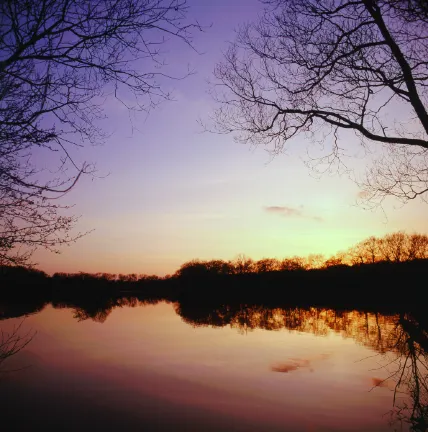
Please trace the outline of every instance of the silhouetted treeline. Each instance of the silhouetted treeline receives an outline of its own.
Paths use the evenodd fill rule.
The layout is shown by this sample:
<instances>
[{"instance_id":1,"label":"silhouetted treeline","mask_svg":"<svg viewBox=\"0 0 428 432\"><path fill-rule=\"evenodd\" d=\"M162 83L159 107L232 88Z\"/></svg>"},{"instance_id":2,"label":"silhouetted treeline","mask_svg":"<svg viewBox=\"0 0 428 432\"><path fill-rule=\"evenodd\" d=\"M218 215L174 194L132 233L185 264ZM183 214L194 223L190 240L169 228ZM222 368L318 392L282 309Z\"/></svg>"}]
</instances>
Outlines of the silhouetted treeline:
<instances>
[{"instance_id":1,"label":"silhouetted treeline","mask_svg":"<svg viewBox=\"0 0 428 432\"><path fill-rule=\"evenodd\" d=\"M130 281L103 278L85 274L69 275L56 275L50 277L22 269L2 273L8 275L22 273L16 280L7 277L2 279L0 298L0 317L2 313L2 304L10 304L15 313L11 316L18 316L37 311L49 302L55 305L63 304L95 311L104 308L125 296L137 295L142 300L179 302L199 307L226 304L262 304L267 306L288 305L335 307L350 309L359 308L367 310L392 311L425 310L424 294L426 289L424 282L428 273L428 258L399 263L387 262L349 266L342 265L310 270L289 270L254 273L223 274L204 271L197 267L196 271L189 271L163 279L145 279Z\"/></svg>"},{"instance_id":2,"label":"silhouetted treeline","mask_svg":"<svg viewBox=\"0 0 428 432\"><path fill-rule=\"evenodd\" d=\"M179 276L196 275L205 273L226 274L261 273L276 271L325 269L330 267L345 266L352 266L364 264L383 262L406 262L421 259L428 259L428 236L423 234L409 234L399 231L380 238L372 236L360 242L346 251L340 252L328 258L320 254L312 254L306 257L295 256L282 259L270 258L265 258L256 261L244 255L240 255L231 261L215 260L204 261L198 260L193 260L183 264L175 274Z\"/></svg>"},{"instance_id":3,"label":"silhouetted treeline","mask_svg":"<svg viewBox=\"0 0 428 432\"><path fill-rule=\"evenodd\" d=\"M51 277L40 271L23 267L0 267L0 304L7 302L15 305L17 315L39 310L47 303L76 305L94 302L93 310L97 310L97 305L121 298L129 293L140 293L143 297L153 300L182 301L198 304L226 303L230 302L266 304L296 304L310 306L324 306L386 310L424 308L423 297L428 269L428 236L398 232L379 239L371 237L352 248L345 254L324 260L321 256L313 255L306 258L266 259L255 261L242 255L231 261L215 260L206 261L194 260L183 264L172 276L161 277L133 274L127 275L103 273L91 274L82 272L73 274L56 273Z\"/></svg>"}]
</instances>

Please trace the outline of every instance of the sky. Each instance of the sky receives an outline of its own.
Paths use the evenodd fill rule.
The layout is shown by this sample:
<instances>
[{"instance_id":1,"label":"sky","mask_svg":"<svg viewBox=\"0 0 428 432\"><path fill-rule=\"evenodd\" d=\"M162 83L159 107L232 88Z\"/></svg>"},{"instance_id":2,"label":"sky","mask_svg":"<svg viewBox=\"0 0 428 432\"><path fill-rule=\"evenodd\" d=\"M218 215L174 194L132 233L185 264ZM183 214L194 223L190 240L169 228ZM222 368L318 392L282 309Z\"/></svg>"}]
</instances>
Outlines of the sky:
<instances>
[{"instance_id":1,"label":"sky","mask_svg":"<svg viewBox=\"0 0 428 432\"><path fill-rule=\"evenodd\" d=\"M165 46L168 71L184 74L188 67L196 72L185 79L166 83L167 89L173 89L174 100L165 102L148 114L130 115L124 107L114 99L107 99L104 108L108 119L100 125L111 135L102 146L88 146L79 150L78 159L97 163L96 176L82 178L73 190L62 199L62 204L73 204L70 214L81 215L74 233L89 232L77 242L61 248L59 255L38 249L33 258L39 268L49 273L60 271L79 272L141 273L163 275L174 273L183 263L192 259L232 259L241 253L256 259L321 253L328 256L345 249L371 235L379 236L399 230L428 233L427 205L417 201L403 205L393 200L386 202L383 209L367 210L357 203L359 188L347 175L325 175L318 179L305 165L308 150L312 151L311 143L300 137L291 142L285 153L274 158L262 147L255 148L235 142L232 135L219 135L204 131L198 120L208 123L216 105L209 91L215 65L220 61L239 24L256 19L262 7L257 0L190 0L189 19L198 21L206 29L194 35L195 50L175 41ZM362 173L368 162L359 148L357 139L350 135L346 146L356 157L349 162L357 174Z\"/></svg>"}]
</instances>

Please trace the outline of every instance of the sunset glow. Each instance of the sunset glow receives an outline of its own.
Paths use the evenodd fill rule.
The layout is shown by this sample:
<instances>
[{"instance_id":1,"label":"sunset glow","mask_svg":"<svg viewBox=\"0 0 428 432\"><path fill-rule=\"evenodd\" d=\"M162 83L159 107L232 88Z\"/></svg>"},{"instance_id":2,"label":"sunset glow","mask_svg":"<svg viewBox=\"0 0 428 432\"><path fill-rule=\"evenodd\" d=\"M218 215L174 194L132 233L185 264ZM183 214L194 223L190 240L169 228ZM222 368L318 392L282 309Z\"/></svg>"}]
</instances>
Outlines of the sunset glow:
<instances>
[{"instance_id":1,"label":"sunset glow","mask_svg":"<svg viewBox=\"0 0 428 432\"><path fill-rule=\"evenodd\" d=\"M419 0L0 0L0 399L2 428L6 431L247 432L428 432L428 323L425 297L428 255L428 2Z\"/></svg>"},{"instance_id":2,"label":"sunset glow","mask_svg":"<svg viewBox=\"0 0 428 432\"><path fill-rule=\"evenodd\" d=\"M104 146L86 147L76 152L76 159L96 162L98 172L92 177L82 178L73 190L60 201L66 204L75 204L69 214L82 215L75 232L90 232L76 243L62 248L59 256L40 249L33 257L39 268L50 273L58 271L73 272L81 271L94 272L166 274L174 272L183 262L196 258L205 259L218 258L229 260L242 253L255 259L321 253L327 256L347 248L370 235L380 235L398 230L428 232L425 205L417 201L402 205L393 200L385 202L384 210L370 211L357 204L359 188L347 175L324 175L318 180L304 164L309 155L317 155L317 148L302 136L291 141L286 152L273 159L262 147L254 148L234 142L232 135L221 135L205 132L198 120L208 126L215 104L208 91L213 69L234 36L234 31L240 24L256 18L262 6L257 0L201 2L194 0L190 2L190 17L208 27L195 35L194 44L199 53L184 45L173 43L168 54L168 67L173 71L186 71L188 64L195 73L186 79L168 83L174 94L174 101L166 102L148 115L130 115L124 107L112 98L105 103L107 119L99 124L111 134ZM361 176L370 159L370 155L365 156L356 137L349 133L348 154L357 157L345 160ZM268 211L274 207L285 211Z\"/></svg>"}]
</instances>

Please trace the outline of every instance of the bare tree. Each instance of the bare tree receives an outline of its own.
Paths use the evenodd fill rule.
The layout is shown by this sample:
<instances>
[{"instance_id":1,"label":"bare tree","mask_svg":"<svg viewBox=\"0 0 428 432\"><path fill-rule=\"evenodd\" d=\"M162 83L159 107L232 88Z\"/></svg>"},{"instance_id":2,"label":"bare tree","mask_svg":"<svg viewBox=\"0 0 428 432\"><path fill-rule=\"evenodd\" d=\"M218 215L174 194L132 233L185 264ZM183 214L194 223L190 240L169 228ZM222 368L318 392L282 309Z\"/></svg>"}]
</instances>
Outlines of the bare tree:
<instances>
[{"instance_id":1,"label":"bare tree","mask_svg":"<svg viewBox=\"0 0 428 432\"><path fill-rule=\"evenodd\" d=\"M381 257L381 260L396 262L407 261L408 259L408 254L406 253L409 236L400 230L399 232L388 234L383 237L378 243Z\"/></svg>"},{"instance_id":2,"label":"bare tree","mask_svg":"<svg viewBox=\"0 0 428 432\"><path fill-rule=\"evenodd\" d=\"M86 144L100 143L106 137L98 122L104 117L102 105L107 97L115 97L129 109L149 110L171 95L161 86L168 77L162 72L164 53L161 48L171 37L191 46L191 31L199 25L186 23L187 0L5 0L0 3L0 263L23 263L27 261L33 248L41 246L51 249L76 239L70 232L76 217L64 217L63 207L52 200L69 191L83 174L93 172L93 166L87 163L79 164L73 156L73 150ZM39 160L49 155L49 171L34 159L36 152ZM58 170L52 175L52 158L56 161Z\"/></svg>"},{"instance_id":3,"label":"bare tree","mask_svg":"<svg viewBox=\"0 0 428 432\"><path fill-rule=\"evenodd\" d=\"M428 181L428 114L427 110L428 82L428 15L425 1L415 0L261 0L265 5L264 13L258 22L242 26L222 62L215 68L216 84L214 94L221 106L215 113L216 131L223 133L235 133L238 140L256 145L264 144L275 154L281 152L288 141L300 134L314 141L331 145L331 150L315 160L330 167L343 168L349 131L354 133L366 149L380 153L379 159L374 158L374 166L368 168L366 180L360 183L367 201L379 204L388 196L394 196L404 202L419 197L427 201Z\"/></svg>"},{"instance_id":4,"label":"bare tree","mask_svg":"<svg viewBox=\"0 0 428 432\"><path fill-rule=\"evenodd\" d=\"M408 260L419 259L423 259L428 257L428 236L420 234L414 233L408 237L407 244L407 248L406 252Z\"/></svg>"},{"instance_id":5,"label":"bare tree","mask_svg":"<svg viewBox=\"0 0 428 432\"><path fill-rule=\"evenodd\" d=\"M354 245L356 246L351 247L348 253L350 260L353 264L374 263L381 260L381 248L382 240L379 239L373 236L372 236Z\"/></svg>"},{"instance_id":6,"label":"bare tree","mask_svg":"<svg viewBox=\"0 0 428 432\"><path fill-rule=\"evenodd\" d=\"M408 234L402 231L388 234L380 238L372 236L358 243L349 249L346 254L349 262L355 265L357 264L372 263L383 261L394 262L401 262L428 258L428 236L424 234Z\"/></svg>"},{"instance_id":7,"label":"bare tree","mask_svg":"<svg viewBox=\"0 0 428 432\"><path fill-rule=\"evenodd\" d=\"M254 263L254 268L256 273L262 273L267 272L276 271L280 270L281 266L281 262L278 260L274 258L264 258L259 260Z\"/></svg>"},{"instance_id":8,"label":"bare tree","mask_svg":"<svg viewBox=\"0 0 428 432\"><path fill-rule=\"evenodd\" d=\"M321 254L310 254L306 259L306 269L319 269L323 267L326 260L326 258Z\"/></svg>"},{"instance_id":9,"label":"bare tree","mask_svg":"<svg viewBox=\"0 0 428 432\"><path fill-rule=\"evenodd\" d=\"M304 257L295 256L290 258L286 258L281 261L280 269L283 270L306 270L307 268L307 261Z\"/></svg>"},{"instance_id":10,"label":"bare tree","mask_svg":"<svg viewBox=\"0 0 428 432\"><path fill-rule=\"evenodd\" d=\"M254 260L250 258L244 254L238 254L235 258L231 263L234 268L234 273L238 274L242 274L253 273L255 270L255 265Z\"/></svg>"}]
</instances>

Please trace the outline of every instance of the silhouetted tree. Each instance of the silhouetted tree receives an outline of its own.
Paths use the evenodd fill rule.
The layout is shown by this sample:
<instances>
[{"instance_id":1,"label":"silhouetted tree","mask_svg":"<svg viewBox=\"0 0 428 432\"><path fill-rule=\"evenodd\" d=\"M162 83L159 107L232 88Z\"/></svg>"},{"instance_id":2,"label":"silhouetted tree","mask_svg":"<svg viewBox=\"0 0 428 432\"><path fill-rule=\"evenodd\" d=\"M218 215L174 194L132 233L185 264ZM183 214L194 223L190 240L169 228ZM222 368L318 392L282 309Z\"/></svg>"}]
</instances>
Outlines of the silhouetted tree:
<instances>
[{"instance_id":1,"label":"silhouetted tree","mask_svg":"<svg viewBox=\"0 0 428 432\"><path fill-rule=\"evenodd\" d=\"M121 282L136 282L138 279L138 275L134 273L135 274L119 274L118 276L118 280Z\"/></svg>"},{"instance_id":2,"label":"silhouetted tree","mask_svg":"<svg viewBox=\"0 0 428 432\"><path fill-rule=\"evenodd\" d=\"M281 269L281 261L280 263L277 259L269 258L264 258L260 260L259 260L254 263L255 272L260 273L272 271L277 271Z\"/></svg>"},{"instance_id":3,"label":"silhouetted tree","mask_svg":"<svg viewBox=\"0 0 428 432\"><path fill-rule=\"evenodd\" d=\"M207 270L205 264L201 261L196 259L185 263L181 265L179 269L176 271L175 276L180 277L194 277L192 278L203 276L207 274Z\"/></svg>"},{"instance_id":4,"label":"silhouetted tree","mask_svg":"<svg viewBox=\"0 0 428 432\"><path fill-rule=\"evenodd\" d=\"M105 99L110 96L129 109L148 111L169 95L162 85L167 76L162 72L163 56L161 46L171 37L190 45L191 29L199 26L186 23L187 0L110 0L94 2L90 0L5 0L0 4L0 264L22 264L28 261L34 248L43 247L53 250L59 245L77 239L80 235L71 235L70 231L76 221L76 217L63 215L66 208L52 200L69 191L83 174L93 172L93 166L87 163L79 164L73 156L73 150L86 144L101 143L105 136L98 122L104 117L103 106ZM43 166L36 162L36 152L38 161L49 152L49 162L57 161L59 167Z\"/></svg>"},{"instance_id":5,"label":"silhouetted tree","mask_svg":"<svg viewBox=\"0 0 428 432\"><path fill-rule=\"evenodd\" d=\"M337 253L336 255L332 256L329 258L324 262L324 266L325 268L343 265L345 265L346 258L344 253Z\"/></svg>"},{"instance_id":6,"label":"silhouetted tree","mask_svg":"<svg viewBox=\"0 0 428 432\"><path fill-rule=\"evenodd\" d=\"M306 266L305 264L306 269L318 269L323 267L325 262L325 258L324 255L320 254L310 254L306 259Z\"/></svg>"},{"instance_id":7,"label":"silhouetted tree","mask_svg":"<svg viewBox=\"0 0 428 432\"><path fill-rule=\"evenodd\" d=\"M381 244L381 240L373 236L360 242L356 245L352 247L349 252L351 262L354 264L373 263L381 260L381 250L380 248Z\"/></svg>"},{"instance_id":8,"label":"silhouetted tree","mask_svg":"<svg viewBox=\"0 0 428 432\"><path fill-rule=\"evenodd\" d=\"M109 282L113 282L117 280L117 275L115 274L105 273L101 273L99 277Z\"/></svg>"},{"instance_id":9,"label":"silhouetted tree","mask_svg":"<svg viewBox=\"0 0 428 432\"><path fill-rule=\"evenodd\" d=\"M349 249L348 254L352 263L355 264L374 263L380 261L400 262L428 258L428 236L423 234L407 234L402 231L388 234L381 238L372 236L360 242Z\"/></svg>"},{"instance_id":10,"label":"silhouetted tree","mask_svg":"<svg viewBox=\"0 0 428 432\"><path fill-rule=\"evenodd\" d=\"M155 275L149 275L141 274L140 276L139 274L138 280L139 282L152 281L156 281L160 280L160 277Z\"/></svg>"},{"instance_id":11,"label":"silhouetted tree","mask_svg":"<svg viewBox=\"0 0 428 432\"><path fill-rule=\"evenodd\" d=\"M204 263L207 269L210 273L217 274L231 274L234 272L234 268L232 264L232 263L224 261L225 260L211 260Z\"/></svg>"},{"instance_id":12,"label":"silhouetted tree","mask_svg":"<svg viewBox=\"0 0 428 432\"><path fill-rule=\"evenodd\" d=\"M252 259L243 254L239 254L232 262L232 264L234 268L234 273L238 274L251 273L255 271L254 262Z\"/></svg>"},{"instance_id":13,"label":"silhouetted tree","mask_svg":"<svg viewBox=\"0 0 428 432\"><path fill-rule=\"evenodd\" d=\"M408 239L407 251L407 255L409 260L417 259L421 259L428 258L428 236L426 235L419 234L413 233Z\"/></svg>"},{"instance_id":14,"label":"silhouetted tree","mask_svg":"<svg viewBox=\"0 0 428 432\"><path fill-rule=\"evenodd\" d=\"M235 271L235 267L233 263L220 260L213 260L205 261L197 260L193 260L183 264L180 268L175 274L175 276L182 277L206 277L214 275L220 275L233 274Z\"/></svg>"},{"instance_id":15,"label":"silhouetted tree","mask_svg":"<svg viewBox=\"0 0 428 432\"><path fill-rule=\"evenodd\" d=\"M385 236L379 241L379 247L381 254L381 259L388 261L399 262L403 261L407 259L406 252L406 234L401 231L400 232L392 233Z\"/></svg>"},{"instance_id":16,"label":"silhouetted tree","mask_svg":"<svg viewBox=\"0 0 428 432\"><path fill-rule=\"evenodd\" d=\"M418 196L426 200L428 188L428 115L427 111L428 53L428 19L425 1L389 0L261 0L266 9L258 22L241 26L235 41L225 55L224 61L216 67L215 97L221 104L215 115L217 131L237 134L237 140L254 144L265 144L275 154L281 152L289 140L300 134L313 140L331 143L331 153L317 159L320 164L342 168L348 131L353 131L365 147L373 142L382 153L367 172L367 179L362 185L367 202L378 203L388 196L393 196L405 202Z\"/></svg>"},{"instance_id":17,"label":"silhouetted tree","mask_svg":"<svg viewBox=\"0 0 428 432\"><path fill-rule=\"evenodd\" d=\"M281 263L281 270L302 270L306 269L306 266L305 259L301 257L295 256L295 257L283 259Z\"/></svg>"}]
</instances>

